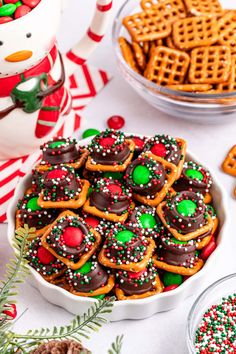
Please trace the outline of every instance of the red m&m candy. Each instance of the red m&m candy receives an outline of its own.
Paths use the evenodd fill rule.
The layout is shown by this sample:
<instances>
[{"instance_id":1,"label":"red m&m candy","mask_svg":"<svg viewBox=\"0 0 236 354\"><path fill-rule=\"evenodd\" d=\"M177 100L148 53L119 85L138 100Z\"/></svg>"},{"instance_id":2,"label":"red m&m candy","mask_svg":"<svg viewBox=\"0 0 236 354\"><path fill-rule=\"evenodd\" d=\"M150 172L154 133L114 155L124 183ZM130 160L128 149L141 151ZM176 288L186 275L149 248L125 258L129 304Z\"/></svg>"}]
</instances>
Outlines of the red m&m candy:
<instances>
[{"instance_id":1,"label":"red m&m candy","mask_svg":"<svg viewBox=\"0 0 236 354\"><path fill-rule=\"evenodd\" d=\"M84 218L84 220L87 224L93 228L96 228L99 224L99 220L97 218L88 216L89 217Z\"/></svg>"},{"instance_id":2,"label":"red m&m candy","mask_svg":"<svg viewBox=\"0 0 236 354\"><path fill-rule=\"evenodd\" d=\"M112 116L107 120L108 127L111 129L119 130L120 129L124 126L125 122L124 118L120 116L116 115Z\"/></svg>"},{"instance_id":3,"label":"red m&m candy","mask_svg":"<svg viewBox=\"0 0 236 354\"><path fill-rule=\"evenodd\" d=\"M213 235L212 238L208 245L203 248L200 256L201 259L205 260L213 253L217 246L216 243L215 238Z\"/></svg>"},{"instance_id":4,"label":"red m&m candy","mask_svg":"<svg viewBox=\"0 0 236 354\"><path fill-rule=\"evenodd\" d=\"M74 227L67 227L64 231L63 235L63 239L66 245L70 247L78 247L83 241L83 234L81 230L81 229Z\"/></svg>"},{"instance_id":5,"label":"red m&m candy","mask_svg":"<svg viewBox=\"0 0 236 354\"><path fill-rule=\"evenodd\" d=\"M21 18L22 17L29 13L31 10L32 9L28 6L24 5L20 6L19 6L16 10L14 14L15 19Z\"/></svg>"},{"instance_id":6,"label":"red m&m candy","mask_svg":"<svg viewBox=\"0 0 236 354\"><path fill-rule=\"evenodd\" d=\"M151 152L155 155L161 157L165 157L166 155L166 148L164 144L160 143L156 144L154 144L151 149Z\"/></svg>"},{"instance_id":7,"label":"red m&m candy","mask_svg":"<svg viewBox=\"0 0 236 354\"><path fill-rule=\"evenodd\" d=\"M51 171L47 174L47 178L50 179L55 179L59 178L60 179L64 178L67 174L67 171L62 170L58 169L56 169Z\"/></svg>"},{"instance_id":8,"label":"red m&m candy","mask_svg":"<svg viewBox=\"0 0 236 354\"><path fill-rule=\"evenodd\" d=\"M22 1L24 4L25 5L31 8L31 9L35 7L39 4L41 0L22 0Z\"/></svg>"},{"instance_id":9,"label":"red m&m candy","mask_svg":"<svg viewBox=\"0 0 236 354\"><path fill-rule=\"evenodd\" d=\"M122 189L119 185L115 184L111 184L107 186L108 189L111 193L116 194L116 193L118 194L122 193Z\"/></svg>"},{"instance_id":10,"label":"red m&m candy","mask_svg":"<svg viewBox=\"0 0 236 354\"><path fill-rule=\"evenodd\" d=\"M110 137L106 137L108 138L101 138L99 141L100 145L103 147L110 147L115 143L115 139Z\"/></svg>"},{"instance_id":11,"label":"red m&m candy","mask_svg":"<svg viewBox=\"0 0 236 354\"><path fill-rule=\"evenodd\" d=\"M16 318L17 316L17 312L16 305L14 304L8 304L10 305L5 305L5 307L9 307L12 309L3 311L4 314L10 317L11 317L12 320Z\"/></svg>"},{"instance_id":12,"label":"red m&m candy","mask_svg":"<svg viewBox=\"0 0 236 354\"><path fill-rule=\"evenodd\" d=\"M175 289L180 285L176 284L172 284L174 285L170 285L164 288L163 292L166 292L171 291Z\"/></svg>"},{"instance_id":13,"label":"red m&m candy","mask_svg":"<svg viewBox=\"0 0 236 354\"><path fill-rule=\"evenodd\" d=\"M41 246L41 247L38 248L37 255L39 260L42 264L47 265L54 261L55 259L55 258L48 250Z\"/></svg>"},{"instance_id":14,"label":"red m&m candy","mask_svg":"<svg viewBox=\"0 0 236 354\"><path fill-rule=\"evenodd\" d=\"M12 21L14 20L10 17L6 16L4 17L0 17L0 24L1 24L7 23Z\"/></svg>"},{"instance_id":15,"label":"red m&m candy","mask_svg":"<svg viewBox=\"0 0 236 354\"><path fill-rule=\"evenodd\" d=\"M7 4L15 4L20 0L4 0L4 3Z\"/></svg>"},{"instance_id":16,"label":"red m&m candy","mask_svg":"<svg viewBox=\"0 0 236 354\"><path fill-rule=\"evenodd\" d=\"M148 270L146 269L143 270L139 272L128 272L128 277L131 279L139 279L137 278L142 277L140 276Z\"/></svg>"}]
</instances>

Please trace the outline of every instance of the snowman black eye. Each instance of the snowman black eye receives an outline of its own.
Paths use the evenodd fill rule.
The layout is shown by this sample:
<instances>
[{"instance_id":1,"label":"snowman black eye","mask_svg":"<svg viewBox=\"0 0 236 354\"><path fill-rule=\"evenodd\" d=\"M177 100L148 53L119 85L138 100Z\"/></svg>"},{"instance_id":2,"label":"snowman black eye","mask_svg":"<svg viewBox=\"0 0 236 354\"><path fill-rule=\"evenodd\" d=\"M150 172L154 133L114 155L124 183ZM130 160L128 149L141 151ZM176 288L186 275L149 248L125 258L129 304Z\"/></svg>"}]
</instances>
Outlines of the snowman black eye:
<instances>
[{"instance_id":1,"label":"snowman black eye","mask_svg":"<svg viewBox=\"0 0 236 354\"><path fill-rule=\"evenodd\" d=\"M26 36L28 38L29 38L33 35L31 33L27 33Z\"/></svg>"},{"instance_id":2,"label":"snowman black eye","mask_svg":"<svg viewBox=\"0 0 236 354\"><path fill-rule=\"evenodd\" d=\"M4 45L3 44L2 40L1 42L0 40L0 46Z\"/></svg>"}]
</instances>

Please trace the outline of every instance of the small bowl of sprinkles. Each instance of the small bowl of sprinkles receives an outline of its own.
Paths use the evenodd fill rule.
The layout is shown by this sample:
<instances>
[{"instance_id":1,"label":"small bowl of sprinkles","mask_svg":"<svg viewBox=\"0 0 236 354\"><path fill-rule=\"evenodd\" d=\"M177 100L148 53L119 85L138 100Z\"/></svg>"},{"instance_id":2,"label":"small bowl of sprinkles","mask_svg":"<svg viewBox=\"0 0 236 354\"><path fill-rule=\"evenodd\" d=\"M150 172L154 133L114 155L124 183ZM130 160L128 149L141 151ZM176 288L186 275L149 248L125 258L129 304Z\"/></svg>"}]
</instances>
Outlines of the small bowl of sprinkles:
<instances>
[{"instance_id":1,"label":"small bowl of sprinkles","mask_svg":"<svg viewBox=\"0 0 236 354\"><path fill-rule=\"evenodd\" d=\"M197 299L193 305L189 314L187 324L187 342L189 353L193 354L204 354L219 353L223 354L236 353L236 272L217 281L208 287Z\"/></svg>"}]
</instances>

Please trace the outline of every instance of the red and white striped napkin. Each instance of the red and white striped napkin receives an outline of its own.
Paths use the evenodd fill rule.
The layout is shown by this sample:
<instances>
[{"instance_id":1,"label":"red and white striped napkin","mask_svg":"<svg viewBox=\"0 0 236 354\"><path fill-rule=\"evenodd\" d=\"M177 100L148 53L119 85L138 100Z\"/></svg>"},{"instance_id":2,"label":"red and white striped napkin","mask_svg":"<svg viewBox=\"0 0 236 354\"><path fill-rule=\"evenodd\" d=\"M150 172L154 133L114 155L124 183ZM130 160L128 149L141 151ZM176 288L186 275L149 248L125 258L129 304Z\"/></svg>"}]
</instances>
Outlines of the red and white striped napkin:
<instances>
[{"instance_id":1,"label":"red and white striped napkin","mask_svg":"<svg viewBox=\"0 0 236 354\"><path fill-rule=\"evenodd\" d=\"M81 112L98 93L108 82L111 79L107 72L86 64L79 66L76 72L70 78L70 86L73 103L73 109L66 119L64 124L58 133L58 136L62 136L67 137L71 135L80 128L81 118ZM11 198L13 197L16 186L19 181L32 167L40 158L40 152L38 151L34 153L34 154L20 158L3 161L0 161L0 223L6 222L6 211Z\"/></svg>"}]
</instances>

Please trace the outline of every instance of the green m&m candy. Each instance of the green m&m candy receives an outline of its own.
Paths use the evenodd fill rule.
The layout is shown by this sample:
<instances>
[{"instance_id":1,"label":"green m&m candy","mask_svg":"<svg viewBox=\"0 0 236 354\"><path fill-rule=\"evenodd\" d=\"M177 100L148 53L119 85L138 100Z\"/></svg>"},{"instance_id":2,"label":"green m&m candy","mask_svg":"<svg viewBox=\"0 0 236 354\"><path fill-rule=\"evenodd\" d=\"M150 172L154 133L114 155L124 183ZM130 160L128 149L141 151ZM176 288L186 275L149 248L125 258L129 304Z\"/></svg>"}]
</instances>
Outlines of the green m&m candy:
<instances>
[{"instance_id":1,"label":"green m&m candy","mask_svg":"<svg viewBox=\"0 0 236 354\"><path fill-rule=\"evenodd\" d=\"M26 208L29 209L34 212L34 211L41 210L43 209L38 205L37 200L38 202L38 197L34 197L30 199L27 203Z\"/></svg>"},{"instance_id":2,"label":"green m&m candy","mask_svg":"<svg viewBox=\"0 0 236 354\"><path fill-rule=\"evenodd\" d=\"M123 176L124 175L120 172L105 172L103 176L105 177L103 178L111 178L115 180L121 180Z\"/></svg>"},{"instance_id":3,"label":"green m&m candy","mask_svg":"<svg viewBox=\"0 0 236 354\"><path fill-rule=\"evenodd\" d=\"M195 213L197 208L197 204L194 202L190 200L181 200L177 206L177 212L182 215L187 217L188 216L193 216Z\"/></svg>"},{"instance_id":4,"label":"green m&m candy","mask_svg":"<svg viewBox=\"0 0 236 354\"><path fill-rule=\"evenodd\" d=\"M92 136L98 135L100 132L99 130L92 128L85 130L82 135L83 140L84 139Z\"/></svg>"},{"instance_id":5,"label":"green m&m candy","mask_svg":"<svg viewBox=\"0 0 236 354\"><path fill-rule=\"evenodd\" d=\"M65 145L65 142L63 141L56 141L54 142L53 142L48 146L52 149L57 148L63 145Z\"/></svg>"},{"instance_id":6,"label":"green m&m candy","mask_svg":"<svg viewBox=\"0 0 236 354\"><path fill-rule=\"evenodd\" d=\"M183 277L181 275L169 272L165 272L163 275L162 280L165 286L165 287L176 284L178 285L182 284L183 280Z\"/></svg>"},{"instance_id":7,"label":"green m&m candy","mask_svg":"<svg viewBox=\"0 0 236 354\"><path fill-rule=\"evenodd\" d=\"M115 235L115 237L119 242L123 243L130 242L134 236L133 232L132 232L128 230L124 230L119 232Z\"/></svg>"},{"instance_id":8,"label":"green m&m candy","mask_svg":"<svg viewBox=\"0 0 236 354\"><path fill-rule=\"evenodd\" d=\"M11 16L13 15L16 10L16 8L17 8L15 4L6 4L0 7L0 17Z\"/></svg>"},{"instance_id":9,"label":"green m&m candy","mask_svg":"<svg viewBox=\"0 0 236 354\"><path fill-rule=\"evenodd\" d=\"M88 199L91 193L92 193L93 189L92 187L89 187L87 195L87 197Z\"/></svg>"},{"instance_id":10,"label":"green m&m candy","mask_svg":"<svg viewBox=\"0 0 236 354\"><path fill-rule=\"evenodd\" d=\"M185 172L186 176L192 179L196 179L202 181L204 177L202 173L200 171L193 169L187 169Z\"/></svg>"},{"instance_id":11,"label":"green m&m candy","mask_svg":"<svg viewBox=\"0 0 236 354\"><path fill-rule=\"evenodd\" d=\"M92 267L92 263L93 262L89 261L85 263L81 268L76 271L76 273L80 273L80 274L84 275L90 272Z\"/></svg>"},{"instance_id":12,"label":"green m&m candy","mask_svg":"<svg viewBox=\"0 0 236 354\"><path fill-rule=\"evenodd\" d=\"M22 1L19 1L15 3L16 8L18 8L18 7L23 5Z\"/></svg>"},{"instance_id":13,"label":"green m&m candy","mask_svg":"<svg viewBox=\"0 0 236 354\"><path fill-rule=\"evenodd\" d=\"M189 244L187 243L189 242L183 241L178 240L173 237L172 239L171 237L171 242L175 244L184 245Z\"/></svg>"},{"instance_id":14,"label":"green m&m candy","mask_svg":"<svg viewBox=\"0 0 236 354\"><path fill-rule=\"evenodd\" d=\"M101 295L92 296L92 298L103 300L104 299L106 295L105 294L101 294Z\"/></svg>"},{"instance_id":15,"label":"green m&m candy","mask_svg":"<svg viewBox=\"0 0 236 354\"><path fill-rule=\"evenodd\" d=\"M150 176L151 174L149 170L146 166L138 165L138 166L134 168L132 176L133 181L138 185L144 185L148 183L150 179Z\"/></svg>"},{"instance_id":16,"label":"green m&m candy","mask_svg":"<svg viewBox=\"0 0 236 354\"><path fill-rule=\"evenodd\" d=\"M150 214L142 214L139 219L143 228L146 228L144 229L150 228L150 229L155 227L157 223L156 224L156 220L154 216Z\"/></svg>"}]
</instances>

